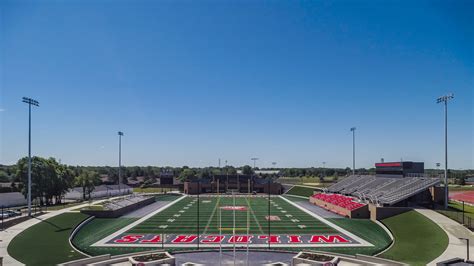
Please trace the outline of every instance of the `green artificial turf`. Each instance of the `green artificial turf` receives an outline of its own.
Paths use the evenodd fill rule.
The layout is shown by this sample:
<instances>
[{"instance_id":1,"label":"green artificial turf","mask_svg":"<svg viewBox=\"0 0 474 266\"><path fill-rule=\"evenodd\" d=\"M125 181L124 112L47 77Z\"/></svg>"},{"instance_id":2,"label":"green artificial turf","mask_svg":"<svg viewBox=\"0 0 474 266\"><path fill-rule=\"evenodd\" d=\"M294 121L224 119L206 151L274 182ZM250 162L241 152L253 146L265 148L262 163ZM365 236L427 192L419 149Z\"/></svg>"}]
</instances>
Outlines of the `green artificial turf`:
<instances>
[{"instance_id":1,"label":"green artificial turf","mask_svg":"<svg viewBox=\"0 0 474 266\"><path fill-rule=\"evenodd\" d=\"M382 227L381 227L376 223L368 219L361 219L339 218L330 218L328 220L341 227L366 240L375 246L373 247L356 247L358 248L349 247L329 248L319 249L330 252L342 253L352 255L361 254L370 255L374 255L380 252L385 249L390 245L392 241L389 236Z\"/></svg>"},{"instance_id":2,"label":"green artificial turf","mask_svg":"<svg viewBox=\"0 0 474 266\"><path fill-rule=\"evenodd\" d=\"M127 248L117 248L95 247L91 247L91 245L124 227L133 222L139 218L94 218L80 229L73 239L72 241L73 245L80 249L81 251L91 255L110 254L132 253L139 250Z\"/></svg>"},{"instance_id":3,"label":"green artificial turf","mask_svg":"<svg viewBox=\"0 0 474 266\"><path fill-rule=\"evenodd\" d=\"M394 245L387 251L381 255L381 257L403 262L412 265L425 265L443 253L448 244L448 238L444 231L436 224L421 214L415 211L410 211L382 220L382 221L394 235L395 241Z\"/></svg>"},{"instance_id":4,"label":"green artificial turf","mask_svg":"<svg viewBox=\"0 0 474 266\"><path fill-rule=\"evenodd\" d=\"M199 208L199 234L219 234L219 220L222 234L232 234L234 210L223 210L219 211L219 207L230 206L244 206L251 211L235 211L235 222L236 234L247 234L247 219L250 226L249 234L268 234L268 222L266 218L268 214L268 199L264 197L236 197L235 202L233 197L209 197L201 196ZM178 202L132 228L126 232L132 234L185 234L196 233L197 227L197 204L194 197L186 197ZM271 234L326 234L337 233L335 229L295 207L281 198L272 197L273 203L270 207L270 215L278 216L281 221L273 221L270 228ZM152 249L154 247L91 247L91 245L130 223L136 219L117 218L119 219L95 219L82 228L72 242L83 251L91 255L128 253ZM390 244L390 239L383 229L369 220L353 220L340 218L329 220L375 245L373 247L331 248L304 248L309 249L321 250L351 254L364 254L371 255L381 251ZM280 248L299 252L302 248ZM184 248L169 248L163 247L168 250L180 250ZM297 224L304 224L307 228L299 228ZM299 219L298 223L291 221L291 219ZM167 228L160 228L161 225L167 225ZM285 215L292 214L291 218ZM167 219L173 219L172 223ZM174 214L179 214L178 218Z\"/></svg>"},{"instance_id":5,"label":"green artificial turf","mask_svg":"<svg viewBox=\"0 0 474 266\"><path fill-rule=\"evenodd\" d=\"M84 256L73 249L68 242L69 237L75 227L89 216L79 213L65 213L45 220L25 230L16 236L10 243L8 247L8 253L17 260L27 265L55 265L67 261L83 258ZM34 219L41 219L40 217Z\"/></svg>"},{"instance_id":6,"label":"green artificial turf","mask_svg":"<svg viewBox=\"0 0 474 266\"><path fill-rule=\"evenodd\" d=\"M292 195L302 196L305 197L309 197L314 194L314 188L299 186L296 185L289 189L285 194Z\"/></svg>"},{"instance_id":7,"label":"green artificial turf","mask_svg":"<svg viewBox=\"0 0 474 266\"><path fill-rule=\"evenodd\" d=\"M238 233L247 233L247 218L250 226L249 233L254 234L268 234L268 223L266 217L268 214L268 202L267 198L258 197L249 199L241 197L236 197L234 204L234 199L230 197L200 197L199 220L200 225L199 230L200 234L214 234L219 233L219 207L228 206L240 206L249 207L250 212L247 217L247 211L238 211L224 210L220 211L222 233L230 233L233 227L233 218L235 213L235 227ZM187 197L133 228L127 233L150 233L154 234L167 233L179 233L196 232L197 228L197 204L195 203L188 207L195 198ZM304 212L296 208L287 202L279 198L271 198L278 206L271 205L270 211L270 215L275 215L279 217L281 221L273 222L271 226L271 233L278 234L297 233L302 234L310 232L315 233L333 233L337 231ZM300 228L290 220L295 218L301 221L297 224L303 224L307 228ZM166 229L159 228L159 225L168 225ZM171 218L175 220L172 222L167 222ZM291 218L284 215L291 214ZM179 214L179 217L174 217L175 214ZM279 208L285 211L283 214ZM183 213L178 212L185 209Z\"/></svg>"},{"instance_id":8,"label":"green artificial turf","mask_svg":"<svg viewBox=\"0 0 474 266\"><path fill-rule=\"evenodd\" d=\"M181 196L182 195L176 194L158 194L155 196L155 200L158 201L171 201L175 200Z\"/></svg>"}]
</instances>

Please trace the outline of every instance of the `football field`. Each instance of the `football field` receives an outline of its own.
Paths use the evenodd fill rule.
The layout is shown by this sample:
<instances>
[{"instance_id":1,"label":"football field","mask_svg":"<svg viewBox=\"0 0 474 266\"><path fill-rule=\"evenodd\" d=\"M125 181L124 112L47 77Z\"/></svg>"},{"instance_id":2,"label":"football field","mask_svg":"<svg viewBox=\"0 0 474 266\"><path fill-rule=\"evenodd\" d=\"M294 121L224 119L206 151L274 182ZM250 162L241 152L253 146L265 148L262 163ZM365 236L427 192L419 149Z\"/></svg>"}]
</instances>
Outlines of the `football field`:
<instances>
[{"instance_id":1,"label":"football field","mask_svg":"<svg viewBox=\"0 0 474 266\"><path fill-rule=\"evenodd\" d=\"M274 247L370 247L372 244L343 229L320 216L301 207L283 197L273 196L269 199L267 196L245 195L219 195L205 196L201 195L198 202L198 196L182 196L170 202L93 244L96 247L173 247L194 248L198 246L210 248L249 246L253 248L267 247L270 245Z\"/></svg>"}]
</instances>

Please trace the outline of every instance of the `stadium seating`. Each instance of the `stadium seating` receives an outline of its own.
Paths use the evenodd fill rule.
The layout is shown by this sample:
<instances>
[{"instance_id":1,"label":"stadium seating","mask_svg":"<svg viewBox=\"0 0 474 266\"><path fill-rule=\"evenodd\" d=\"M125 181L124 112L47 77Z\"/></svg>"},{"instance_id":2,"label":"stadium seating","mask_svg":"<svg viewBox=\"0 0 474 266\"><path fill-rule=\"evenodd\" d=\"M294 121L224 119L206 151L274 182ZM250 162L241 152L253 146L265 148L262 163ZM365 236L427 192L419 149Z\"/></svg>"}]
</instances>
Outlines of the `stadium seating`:
<instances>
[{"instance_id":1,"label":"stadium seating","mask_svg":"<svg viewBox=\"0 0 474 266\"><path fill-rule=\"evenodd\" d=\"M355 201L352 197L350 197L338 194L330 194L320 193L312 196L312 197L323 201L343 208L351 211L357 209L366 205Z\"/></svg>"},{"instance_id":2,"label":"stadium seating","mask_svg":"<svg viewBox=\"0 0 474 266\"><path fill-rule=\"evenodd\" d=\"M392 205L410 197L440 183L440 180L436 178L416 177L393 178L387 177L379 177L368 175L352 175L327 188L325 192L333 193L337 193L345 195L352 195L364 200L383 205Z\"/></svg>"},{"instance_id":3,"label":"stadium seating","mask_svg":"<svg viewBox=\"0 0 474 266\"><path fill-rule=\"evenodd\" d=\"M103 205L104 209L111 210L115 210L131 205L144 200L144 199L148 197L139 195L140 196L127 196L125 197L112 200L109 200L103 203Z\"/></svg>"}]
</instances>

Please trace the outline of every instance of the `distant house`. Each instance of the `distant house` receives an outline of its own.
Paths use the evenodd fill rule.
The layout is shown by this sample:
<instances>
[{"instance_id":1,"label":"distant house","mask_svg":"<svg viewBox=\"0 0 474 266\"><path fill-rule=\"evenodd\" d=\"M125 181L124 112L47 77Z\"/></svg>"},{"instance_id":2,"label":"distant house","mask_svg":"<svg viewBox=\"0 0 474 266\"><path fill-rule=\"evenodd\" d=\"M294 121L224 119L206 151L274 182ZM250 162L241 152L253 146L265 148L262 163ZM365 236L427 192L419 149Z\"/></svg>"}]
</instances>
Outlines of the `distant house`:
<instances>
[{"instance_id":1,"label":"distant house","mask_svg":"<svg viewBox=\"0 0 474 266\"><path fill-rule=\"evenodd\" d=\"M465 184L468 185L474 185L474 176L466 176L465 180Z\"/></svg>"},{"instance_id":2,"label":"distant house","mask_svg":"<svg viewBox=\"0 0 474 266\"><path fill-rule=\"evenodd\" d=\"M25 197L22 193L18 192L9 192L5 193L0 193L0 206L7 207L22 206L27 204L26 198Z\"/></svg>"}]
</instances>

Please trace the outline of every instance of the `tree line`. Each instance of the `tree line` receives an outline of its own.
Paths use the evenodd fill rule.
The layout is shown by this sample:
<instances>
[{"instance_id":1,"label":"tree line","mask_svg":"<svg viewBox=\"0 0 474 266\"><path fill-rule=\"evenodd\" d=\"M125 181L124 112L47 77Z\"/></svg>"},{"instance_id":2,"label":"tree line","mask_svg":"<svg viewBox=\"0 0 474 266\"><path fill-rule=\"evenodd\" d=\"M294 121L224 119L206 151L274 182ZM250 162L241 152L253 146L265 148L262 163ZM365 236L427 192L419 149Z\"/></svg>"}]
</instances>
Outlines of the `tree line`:
<instances>
[{"instance_id":1,"label":"tree line","mask_svg":"<svg viewBox=\"0 0 474 266\"><path fill-rule=\"evenodd\" d=\"M118 184L118 167L102 166L72 166L59 163L55 158L44 158L34 156L32 160L32 198L37 198L40 204L47 204L60 203L64 195L73 187L81 187L84 200L89 198L97 185L104 184ZM349 168L288 168L254 169L248 165L240 167L227 166L223 167L206 167L202 168L185 166L181 167L133 166L122 167L123 183L127 183L129 178L134 181L140 176L144 181L144 185L151 185L161 176L170 176L182 181L198 178L211 178L215 175L235 175L239 170L245 175L253 175L255 170L279 170L278 174L267 175L259 173L263 177L306 177L345 176L353 171ZM0 192L20 191L26 196L27 190L26 186L28 177L28 157L23 157L14 165L0 165L0 183L11 183L11 188L1 188ZM474 170L449 170L449 176L454 179L456 184L464 184L465 176L474 176ZM362 168L355 170L359 173L375 173L375 168L367 169ZM425 173L439 174L441 170L425 169ZM101 180L100 176L108 178Z\"/></svg>"}]
</instances>

